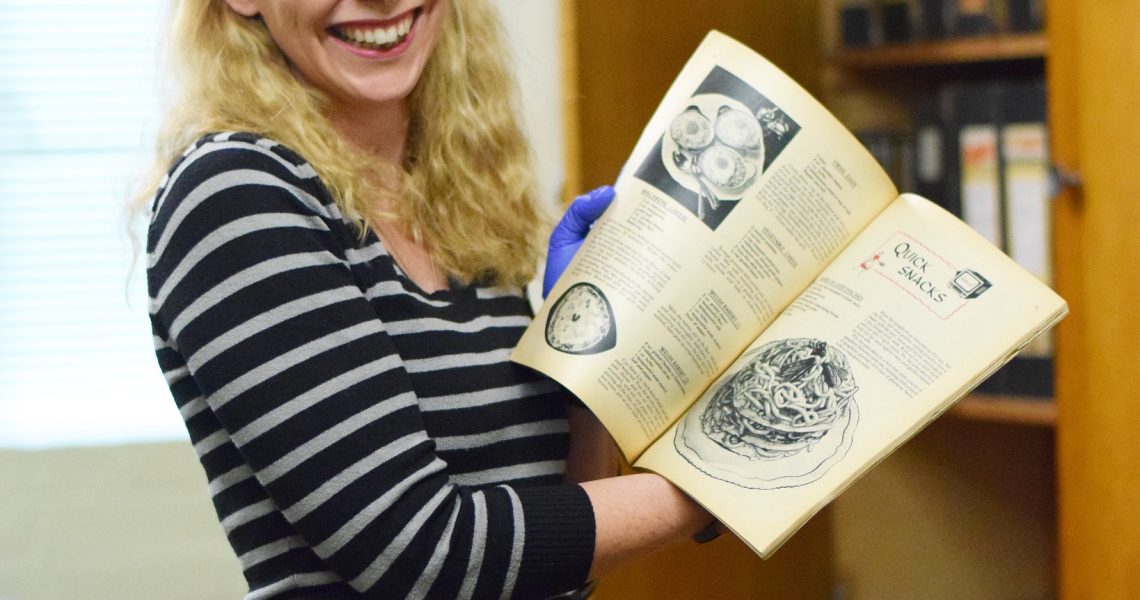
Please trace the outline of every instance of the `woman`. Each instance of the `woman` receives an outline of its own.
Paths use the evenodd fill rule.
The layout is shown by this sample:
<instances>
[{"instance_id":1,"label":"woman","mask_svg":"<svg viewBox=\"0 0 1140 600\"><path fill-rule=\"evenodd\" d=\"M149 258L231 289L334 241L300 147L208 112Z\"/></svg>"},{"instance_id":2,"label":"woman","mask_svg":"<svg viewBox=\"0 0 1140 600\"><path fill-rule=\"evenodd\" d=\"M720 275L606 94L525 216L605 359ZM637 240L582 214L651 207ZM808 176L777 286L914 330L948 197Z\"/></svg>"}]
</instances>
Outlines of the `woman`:
<instances>
[{"instance_id":1,"label":"woman","mask_svg":"<svg viewBox=\"0 0 1140 600\"><path fill-rule=\"evenodd\" d=\"M151 214L147 248L151 316L157 355L207 476L215 508L251 588L248 598L461 597L544 597L577 588L615 564L692 534L711 518L666 481L650 473L599 480L615 471L613 445L598 424L551 382L506 360L530 316L520 286L532 276L539 227L527 148L518 126L496 18L486 0L179 0L173 41L182 87L161 139L155 183L143 194ZM604 190L579 202L555 237L579 239L612 195ZM546 279L556 278L561 261L552 261Z\"/></svg>"}]
</instances>

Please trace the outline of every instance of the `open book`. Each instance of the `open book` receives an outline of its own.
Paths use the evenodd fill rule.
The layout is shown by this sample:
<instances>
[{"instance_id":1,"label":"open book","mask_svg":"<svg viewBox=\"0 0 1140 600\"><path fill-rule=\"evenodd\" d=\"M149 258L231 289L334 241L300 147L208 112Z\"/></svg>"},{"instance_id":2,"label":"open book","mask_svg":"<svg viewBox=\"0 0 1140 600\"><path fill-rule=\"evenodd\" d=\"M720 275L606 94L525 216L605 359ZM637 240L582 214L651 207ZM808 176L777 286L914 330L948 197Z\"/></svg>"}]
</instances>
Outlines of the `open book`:
<instances>
[{"instance_id":1,"label":"open book","mask_svg":"<svg viewBox=\"0 0 1140 600\"><path fill-rule=\"evenodd\" d=\"M860 476L961 398L1067 312L1065 301L955 217L924 198L899 192L857 139L803 89L758 54L715 31L708 35L665 96L615 185L618 194L559 281L510 358L553 377L577 395L602 420L633 467L658 472L691 495L765 558L814 514Z\"/></svg>"}]
</instances>

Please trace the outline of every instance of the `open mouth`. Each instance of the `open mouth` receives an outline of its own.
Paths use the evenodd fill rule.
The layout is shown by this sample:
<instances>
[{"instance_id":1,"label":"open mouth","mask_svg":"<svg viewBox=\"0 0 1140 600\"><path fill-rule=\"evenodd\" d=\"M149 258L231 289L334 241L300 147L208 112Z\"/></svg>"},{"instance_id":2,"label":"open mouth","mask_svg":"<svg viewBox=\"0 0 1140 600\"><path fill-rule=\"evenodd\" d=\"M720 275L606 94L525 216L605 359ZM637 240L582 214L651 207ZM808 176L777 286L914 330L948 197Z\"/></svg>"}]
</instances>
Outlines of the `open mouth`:
<instances>
[{"instance_id":1,"label":"open mouth","mask_svg":"<svg viewBox=\"0 0 1140 600\"><path fill-rule=\"evenodd\" d=\"M330 35L349 44L361 49L379 51L385 51L393 49L405 41L408 37L423 9L418 8L395 20L377 25L371 25L367 26L350 24L336 26L329 29Z\"/></svg>"}]
</instances>

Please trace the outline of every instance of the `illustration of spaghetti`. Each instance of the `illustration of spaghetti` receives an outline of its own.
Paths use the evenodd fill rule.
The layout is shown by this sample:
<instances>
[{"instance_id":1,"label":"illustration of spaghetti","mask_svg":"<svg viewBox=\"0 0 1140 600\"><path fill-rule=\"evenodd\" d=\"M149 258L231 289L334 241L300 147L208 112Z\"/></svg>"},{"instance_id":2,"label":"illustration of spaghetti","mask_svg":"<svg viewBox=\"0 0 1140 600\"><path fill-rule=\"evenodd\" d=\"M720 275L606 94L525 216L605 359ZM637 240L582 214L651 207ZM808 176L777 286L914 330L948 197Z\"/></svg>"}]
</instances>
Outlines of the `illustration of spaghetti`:
<instances>
[{"instance_id":1,"label":"illustration of spaghetti","mask_svg":"<svg viewBox=\"0 0 1140 600\"><path fill-rule=\"evenodd\" d=\"M779 459L810 451L834 428L846 422L857 388L846 357L837 349L820 340L800 338L772 342L758 349L747 364L721 385L703 412L700 419L702 432L724 449L753 461Z\"/></svg>"}]
</instances>

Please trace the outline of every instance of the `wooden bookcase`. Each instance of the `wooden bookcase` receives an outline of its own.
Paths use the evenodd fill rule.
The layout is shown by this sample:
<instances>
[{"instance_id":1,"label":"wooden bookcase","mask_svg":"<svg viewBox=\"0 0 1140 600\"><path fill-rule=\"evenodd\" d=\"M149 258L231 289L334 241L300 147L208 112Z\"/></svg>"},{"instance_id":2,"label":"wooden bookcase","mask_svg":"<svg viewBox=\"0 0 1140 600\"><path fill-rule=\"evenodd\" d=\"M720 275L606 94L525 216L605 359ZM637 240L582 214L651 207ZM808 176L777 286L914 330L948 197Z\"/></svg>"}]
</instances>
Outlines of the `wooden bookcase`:
<instances>
[{"instance_id":1,"label":"wooden bookcase","mask_svg":"<svg viewBox=\"0 0 1140 600\"><path fill-rule=\"evenodd\" d=\"M856 68L874 68L893 69L906 66L928 66L958 64L991 63L1025 59L1040 59L1045 57L1047 50L1047 37L1042 33L1010 34L916 42L905 44L836 50L832 54L833 62L845 67Z\"/></svg>"},{"instance_id":2,"label":"wooden bookcase","mask_svg":"<svg viewBox=\"0 0 1140 600\"><path fill-rule=\"evenodd\" d=\"M1055 443L1056 405L1052 398L1027 398L974 394L958 403L949 413L889 458L832 504L837 580L851 598L900 597L947 598L1052 598L1056 595L1057 545L1055 482ZM838 0L821 1L825 56L823 102L854 130L865 128L906 131L912 128L910 107L931 97L941 85L1018 76L1044 77L1049 47L1045 33L958 38L846 49L838 41Z\"/></svg>"},{"instance_id":3,"label":"wooden bookcase","mask_svg":"<svg viewBox=\"0 0 1140 600\"><path fill-rule=\"evenodd\" d=\"M966 400L836 501L832 513L836 576L852 598L879 597L967 598L1134 598L1140 596L1140 485L1129 475L1140 462L1140 393L1140 362L1131 357L1140 332L1140 311L1131 308L1140 289L1140 270L1121 266L1140 257L1139 171L1133 162L1140 145L1140 120L1134 115L1140 92L1135 73L1140 71L1139 5L1135 3L1080 3L1073 0L1048 0L1044 33L994 36L856 49L838 47L837 0L821 1L824 59L822 100L852 128L907 126L907 108L915 90L955 78L1042 73L1048 88L1051 158L1059 169L1078 175L1075 183L1062 187L1053 202L1054 286L1070 303L1071 314L1057 330L1055 399L1047 400L975 395ZM890 521L868 526L885 505L892 507ZM912 494L909 503L883 499L901 492ZM922 480L922 488L905 487Z\"/></svg>"},{"instance_id":4,"label":"wooden bookcase","mask_svg":"<svg viewBox=\"0 0 1140 600\"><path fill-rule=\"evenodd\" d=\"M1063 599L1140 598L1140 480L1132 476L1140 462L1140 363L1135 353L1140 333L1140 311L1135 308L1140 292L1140 269L1135 268L1140 254L1140 174L1135 157L1140 156L1140 77L1140 39L1135 26L1140 20L1140 2L1089 2L1047 0L1049 59L1047 66L1053 159L1063 169L1079 174L1081 186L1066 188L1055 202L1055 274L1058 290L1068 299L1072 313L1059 329L1057 371L1057 492L1059 539L1059 593Z\"/></svg>"},{"instance_id":5,"label":"wooden bookcase","mask_svg":"<svg viewBox=\"0 0 1140 600\"><path fill-rule=\"evenodd\" d=\"M959 38L857 48L840 48L825 38L828 60L825 67L825 79L831 85L823 91L825 102L837 107L836 112L842 119L846 111L851 121L858 123L861 118L850 114L852 107L843 108L844 102L858 96L875 98L877 102L890 108L876 125L904 129L910 125L905 107L916 91L951 80L998 76L1007 73L1043 75L1048 51L1048 37L1042 32ZM975 394L962 401L949 412L951 416L965 419L1034 426L1053 427L1056 416L1056 407L1053 399L1029 398L1005 395ZM831 10L835 2L825 2L825 10ZM825 13L825 23L834 17ZM830 23L824 28L830 32L834 26Z\"/></svg>"}]
</instances>

